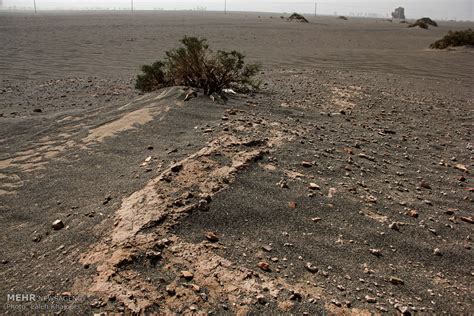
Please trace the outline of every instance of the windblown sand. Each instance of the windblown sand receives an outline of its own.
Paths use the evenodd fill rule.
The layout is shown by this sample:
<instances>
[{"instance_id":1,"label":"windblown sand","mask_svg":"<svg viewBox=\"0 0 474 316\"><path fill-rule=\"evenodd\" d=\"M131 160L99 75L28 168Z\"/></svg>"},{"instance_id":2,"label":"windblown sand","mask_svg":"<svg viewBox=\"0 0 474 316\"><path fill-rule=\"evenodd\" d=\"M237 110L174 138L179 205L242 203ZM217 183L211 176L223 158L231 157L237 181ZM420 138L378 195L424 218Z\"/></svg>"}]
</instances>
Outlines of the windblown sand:
<instances>
[{"instance_id":1,"label":"windblown sand","mask_svg":"<svg viewBox=\"0 0 474 316\"><path fill-rule=\"evenodd\" d=\"M472 283L473 189L474 143L472 139L474 64L472 48L441 52L427 47L449 31L474 27L472 23L442 22L426 31L403 24L373 19L340 20L335 17L307 17L310 23L293 23L280 18L280 14L180 12L82 13L0 14L0 232L1 311L8 314L29 313L37 307L34 302L9 302L7 294L28 293L73 299L59 304L42 304L47 312L67 309L65 314L83 314L95 312L155 312L165 314L364 314L390 312L469 313L474 308ZM233 96L226 104L201 96L184 102L187 87L174 87L144 95L132 88L139 66L162 58L185 35L206 37L214 49L235 49L245 53L249 61L262 62L262 90L257 94ZM59 218L65 227L55 230L51 224Z\"/></svg>"}]
</instances>

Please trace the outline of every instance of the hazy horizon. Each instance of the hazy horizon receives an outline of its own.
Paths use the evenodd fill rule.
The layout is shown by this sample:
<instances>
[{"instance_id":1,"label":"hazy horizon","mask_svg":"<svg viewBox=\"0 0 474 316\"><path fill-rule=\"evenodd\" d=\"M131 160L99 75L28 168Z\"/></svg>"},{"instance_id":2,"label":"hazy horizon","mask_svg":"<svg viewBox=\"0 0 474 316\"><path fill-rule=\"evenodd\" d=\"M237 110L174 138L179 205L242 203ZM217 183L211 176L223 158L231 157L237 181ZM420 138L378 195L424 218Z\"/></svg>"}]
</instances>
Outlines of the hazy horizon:
<instances>
[{"instance_id":1,"label":"hazy horizon","mask_svg":"<svg viewBox=\"0 0 474 316\"><path fill-rule=\"evenodd\" d=\"M281 12L295 12L315 14L315 2L317 3L317 13L321 15L336 15L368 16L389 17L394 8L401 6L405 8L406 18L418 18L422 16L427 16L437 19L450 20L454 19L473 21L473 0L439 0L435 1L423 0L399 0L361 1L353 0L337 1L294 1L262 0L258 1L244 0L227 0L227 11ZM130 9L132 0L84 0L80 2L68 0L64 1L54 0L36 0L37 10L93 10L97 9L106 10L114 10ZM192 1L187 0L171 1L133 0L135 10L195 10L224 11L225 0L202 1L198 0ZM34 6L34 0L3 0L3 9L32 10Z\"/></svg>"}]
</instances>

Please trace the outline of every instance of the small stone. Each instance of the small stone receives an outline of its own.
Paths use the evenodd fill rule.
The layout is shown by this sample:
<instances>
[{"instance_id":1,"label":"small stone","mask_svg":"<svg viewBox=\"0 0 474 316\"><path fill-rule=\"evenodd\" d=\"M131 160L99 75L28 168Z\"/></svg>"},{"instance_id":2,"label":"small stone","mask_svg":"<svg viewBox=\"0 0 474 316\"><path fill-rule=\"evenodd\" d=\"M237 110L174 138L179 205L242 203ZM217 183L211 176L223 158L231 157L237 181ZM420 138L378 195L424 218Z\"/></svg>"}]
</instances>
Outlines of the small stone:
<instances>
[{"instance_id":1,"label":"small stone","mask_svg":"<svg viewBox=\"0 0 474 316\"><path fill-rule=\"evenodd\" d=\"M258 265L259 268L264 271L268 271L266 272L270 271L270 266L267 262L261 261L263 262L259 262Z\"/></svg>"},{"instance_id":2,"label":"small stone","mask_svg":"<svg viewBox=\"0 0 474 316\"><path fill-rule=\"evenodd\" d=\"M260 304L264 305L268 302L267 301L264 295L257 295L257 302Z\"/></svg>"},{"instance_id":3,"label":"small stone","mask_svg":"<svg viewBox=\"0 0 474 316\"><path fill-rule=\"evenodd\" d=\"M368 303L376 303L377 300L375 300L377 299L368 295L366 295L365 298Z\"/></svg>"},{"instance_id":4,"label":"small stone","mask_svg":"<svg viewBox=\"0 0 474 316\"><path fill-rule=\"evenodd\" d=\"M397 277L392 276L389 278L389 282L395 285L403 285L404 283L405 282L401 279Z\"/></svg>"},{"instance_id":5,"label":"small stone","mask_svg":"<svg viewBox=\"0 0 474 316\"><path fill-rule=\"evenodd\" d=\"M459 170L466 172L468 172L468 170L466 166L462 164L456 164L454 167Z\"/></svg>"},{"instance_id":6,"label":"small stone","mask_svg":"<svg viewBox=\"0 0 474 316\"><path fill-rule=\"evenodd\" d=\"M58 219L59 220L55 220L52 224L52 228L55 230L59 230L63 228L64 227L64 223L62 221Z\"/></svg>"},{"instance_id":7,"label":"small stone","mask_svg":"<svg viewBox=\"0 0 474 316\"><path fill-rule=\"evenodd\" d=\"M377 203L377 199L376 197L372 195L368 195L366 198L366 201L370 203Z\"/></svg>"},{"instance_id":8,"label":"small stone","mask_svg":"<svg viewBox=\"0 0 474 316\"><path fill-rule=\"evenodd\" d=\"M320 186L315 183L310 183L309 185L309 189L314 190L320 190Z\"/></svg>"},{"instance_id":9,"label":"small stone","mask_svg":"<svg viewBox=\"0 0 474 316\"><path fill-rule=\"evenodd\" d=\"M422 181L420 184L420 187L427 189L431 189L431 186L426 181Z\"/></svg>"},{"instance_id":10,"label":"small stone","mask_svg":"<svg viewBox=\"0 0 474 316\"><path fill-rule=\"evenodd\" d=\"M41 240L41 236L37 235L32 238L33 242L40 242Z\"/></svg>"},{"instance_id":11,"label":"small stone","mask_svg":"<svg viewBox=\"0 0 474 316\"><path fill-rule=\"evenodd\" d=\"M390 224L389 227L391 229L398 231L400 230L399 224L396 222L394 222Z\"/></svg>"},{"instance_id":12,"label":"small stone","mask_svg":"<svg viewBox=\"0 0 474 316\"><path fill-rule=\"evenodd\" d=\"M315 217L310 219L314 222L318 222L322 219L319 217Z\"/></svg>"},{"instance_id":13,"label":"small stone","mask_svg":"<svg viewBox=\"0 0 474 316\"><path fill-rule=\"evenodd\" d=\"M343 305L337 300L336 299L332 299L331 302L332 303L337 306L340 307Z\"/></svg>"},{"instance_id":14,"label":"small stone","mask_svg":"<svg viewBox=\"0 0 474 316\"><path fill-rule=\"evenodd\" d=\"M380 249L369 249L370 253L378 257L382 256L381 251Z\"/></svg>"},{"instance_id":15,"label":"small stone","mask_svg":"<svg viewBox=\"0 0 474 316\"><path fill-rule=\"evenodd\" d=\"M302 295L300 293L296 292L292 291L294 292L290 295L290 300L295 301L296 301L300 302L302 299Z\"/></svg>"},{"instance_id":16,"label":"small stone","mask_svg":"<svg viewBox=\"0 0 474 316\"><path fill-rule=\"evenodd\" d=\"M439 248L435 248L433 252L433 254L438 256L442 256L441 250Z\"/></svg>"},{"instance_id":17,"label":"small stone","mask_svg":"<svg viewBox=\"0 0 474 316\"><path fill-rule=\"evenodd\" d=\"M177 165L173 165L171 168L171 171L176 173L182 170L183 166L180 164L175 164Z\"/></svg>"},{"instance_id":18,"label":"small stone","mask_svg":"<svg viewBox=\"0 0 474 316\"><path fill-rule=\"evenodd\" d=\"M309 261L306 265L306 268L309 272L313 273L317 273L319 269L316 266L312 265Z\"/></svg>"},{"instance_id":19,"label":"small stone","mask_svg":"<svg viewBox=\"0 0 474 316\"><path fill-rule=\"evenodd\" d=\"M210 231L204 234L207 240L209 240L211 242L218 242L219 240L218 236L214 232Z\"/></svg>"},{"instance_id":20,"label":"small stone","mask_svg":"<svg viewBox=\"0 0 474 316\"><path fill-rule=\"evenodd\" d=\"M266 245L262 247L262 249L268 252L271 252L272 251L272 247L270 245Z\"/></svg>"},{"instance_id":21,"label":"small stone","mask_svg":"<svg viewBox=\"0 0 474 316\"><path fill-rule=\"evenodd\" d=\"M167 291L168 295L173 296L176 294L176 290L174 286L172 285L167 285L166 288L166 293Z\"/></svg>"},{"instance_id":22,"label":"small stone","mask_svg":"<svg viewBox=\"0 0 474 316\"><path fill-rule=\"evenodd\" d=\"M38 108L37 108L33 110L33 112L38 113L42 113L42 109Z\"/></svg>"},{"instance_id":23,"label":"small stone","mask_svg":"<svg viewBox=\"0 0 474 316\"><path fill-rule=\"evenodd\" d=\"M459 217L462 221L472 224L474 224L474 219L472 217L462 216L460 217Z\"/></svg>"},{"instance_id":24,"label":"small stone","mask_svg":"<svg viewBox=\"0 0 474 316\"><path fill-rule=\"evenodd\" d=\"M400 311L402 315L410 315L409 308L408 306L400 305L396 307L398 308L397 309Z\"/></svg>"},{"instance_id":25,"label":"small stone","mask_svg":"<svg viewBox=\"0 0 474 316\"><path fill-rule=\"evenodd\" d=\"M198 207L197 205L198 210L202 211L205 212L203 211L208 211L209 209L208 201L204 199L201 199L198 203Z\"/></svg>"},{"instance_id":26,"label":"small stone","mask_svg":"<svg viewBox=\"0 0 474 316\"><path fill-rule=\"evenodd\" d=\"M199 292L201 288L197 285L195 284L190 284L189 287L190 288L195 292Z\"/></svg>"},{"instance_id":27,"label":"small stone","mask_svg":"<svg viewBox=\"0 0 474 316\"><path fill-rule=\"evenodd\" d=\"M301 164L303 167L308 168L313 166L314 165L310 162L306 161L302 161Z\"/></svg>"},{"instance_id":28,"label":"small stone","mask_svg":"<svg viewBox=\"0 0 474 316\"><path fill-rule=\"evenodd\" d=\"M281 179L276 185L280 187L281 188L289 188L287 181L283 179Z\"/></svg>"},{"instance_id":29,"label":"small stone","mask_svg":"<svg viewBox=\"0 0 474 316\"><path fill-rule=\"evenodd\" d=\"M187 280L192 280L194 276L194 274L192 272L188 271L184 270L186 271L181 271L181 277Z\"/></svg>"},{"instance_id":30,"label":"small stone","mask_svg":"<svg viewBox=\"0 0 474 316\"><path fill-rule=\"evenodd\" d=\"M418 218L419 215L417 211L415 210L410 210L406 212L406 216L407 215L414 218Z\"/></svg>"},{"instance_id":31,"label":"small stone","mask_svg":"<svg viewBox=\"0 0 474 316\"><path fill-rule=\"evenodd\" d=\"M289 203L288 201L288 207L292 209L296 209L297 205L298 204L294 201L290 201Z\"/></svg>"}]
</instances>

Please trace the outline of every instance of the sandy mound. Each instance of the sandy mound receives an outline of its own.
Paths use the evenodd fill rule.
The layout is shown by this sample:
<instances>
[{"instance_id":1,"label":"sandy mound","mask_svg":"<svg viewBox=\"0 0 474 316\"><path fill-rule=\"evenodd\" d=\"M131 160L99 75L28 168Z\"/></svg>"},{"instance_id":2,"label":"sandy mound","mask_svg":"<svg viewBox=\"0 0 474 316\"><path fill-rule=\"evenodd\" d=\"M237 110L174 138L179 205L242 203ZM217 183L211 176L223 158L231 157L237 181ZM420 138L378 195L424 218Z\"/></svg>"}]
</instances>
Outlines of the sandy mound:
<instances>
[{"instance_id":1,"label":"sandy mound","mask_svg":"<svg viewBox=\"0 0 474 316\"><path fill-rule=\"evenodd\" d=\"M431 44L429 48L440 49L459 47L470 48L474 47L474 31L471 29L461 31L454 31L456 32L449 31L448 34L441 39Z\"/></svg>"},{"instance_id":2,"label":"sandy mound","mask_svg":"<svg viewBox=\"0 0 474 316\"><path fill-rule=\"evenodd\" d=\"M420 19L419 19L413 23L408 26L408 27L412 28L413 27L418 27L424 29L428 29L430 25L436 27L439 25L434 21L431 19L427 17L425 17Z\"/></svg>"},{"instance_id":3,"label":"sandy mound","mask_svg":"<svg viewBox=\"0 0 474 316\"><path fill-rule=\"evenodd\" d=\"M425 18L422 18L416 21L419 22L423 22L429 25L436 27L438 27L438 26L437 22L434 21L428 17L423 17Z\"/></svg>"},{"instance_id":4,"label":"sandy mound","mask_svg":"<svg viewBox=\"0 0 474 316\"><path fill-rule=\"evenodd\" d=\"M297 13L293 13L288 19L288 21L292 21L305 23L309 23L309 21L303 16Z\"/></svg>"}]
</instances>

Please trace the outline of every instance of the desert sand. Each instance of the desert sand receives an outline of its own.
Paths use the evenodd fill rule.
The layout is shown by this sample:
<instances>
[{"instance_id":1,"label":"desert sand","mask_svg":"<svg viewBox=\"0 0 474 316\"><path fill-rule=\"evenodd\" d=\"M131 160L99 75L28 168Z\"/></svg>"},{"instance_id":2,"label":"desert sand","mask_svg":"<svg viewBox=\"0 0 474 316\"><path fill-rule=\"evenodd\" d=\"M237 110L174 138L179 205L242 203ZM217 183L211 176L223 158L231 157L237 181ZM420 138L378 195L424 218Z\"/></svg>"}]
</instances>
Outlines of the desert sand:
<instances>
[{"instance_id":1,"label":"desert sand","mask_svg":"<svg viewBox=\"0 0 474 316\"><path fill-rule=\"evenodd\" d=\"M78 315L106 312L180 314L287 314L466 313L473 311L473 171L474 143L472 139L474 66L473 49L430 50L428 45L451 31L474 27L473 23L439 22L439 27L425 30L386 20L306 16L310 23L293 23L280 18L280 14L187 12L81 12L44 12L39 15L0 13L0 275L1 314L60 313ZM225 104L201 95L185 102L187 87L174 87L143 95L132 87L140 66L162 58L185 34L207 38L212 48L244 51L249 61L262 63L260 93L234 96ZM36 300L13 299L13 294L33 294Z\"/></svg>"}]
</instances>

